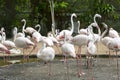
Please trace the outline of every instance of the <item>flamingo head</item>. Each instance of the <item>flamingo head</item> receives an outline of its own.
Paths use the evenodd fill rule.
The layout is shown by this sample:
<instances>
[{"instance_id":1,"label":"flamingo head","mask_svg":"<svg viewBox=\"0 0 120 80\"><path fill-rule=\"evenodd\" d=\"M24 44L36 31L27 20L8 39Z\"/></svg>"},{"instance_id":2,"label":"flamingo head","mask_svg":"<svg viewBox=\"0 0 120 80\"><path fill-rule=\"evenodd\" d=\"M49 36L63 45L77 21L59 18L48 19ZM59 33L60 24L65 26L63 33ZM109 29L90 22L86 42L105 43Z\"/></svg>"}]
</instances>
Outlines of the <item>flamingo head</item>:
<instances>
[{"instance_id":1,"label":"flamingo head","mask_svg":"<svg viewBox=\"0 0 120 80\"><path fill-rule=\"evenodd\" d=\"M22 18L21 22L25 22L27 20L23 19Z\"/></svg>"},{"instance_id":2,"label":"flamingo head","mask_svg":"<svg viewBox=\"0 0 120 80\"><path fill-rule=\"evenodd\" d=\"M110 28L110 30L113 30L113 28Z\"/></svg>"},{"instance_id":3,"label":"flamingo head","mask_svg":"<svg viewBox=\"0 0 120 80\"><path fill-rule=\"evenodd\" d=\"M95 14L95 17L97 17L101 18L102 16L99 14Z\"/></svg>"},{"instance_id":4,"label":"flamingo head","mask_svg":"<svg viewBox=\"0 0 120 80\"><path fill-rule=\"evenodd\" d=\"M76 17L78 16L74 13L73 12L72 16Z\"/></svg>"},{"instance_id":5,"label":"flamingo head","mask_svg":"<svg viewBox=\"0 0 120 80\"><path fill-rule=\"evenodd\" d=\"M91 23L91 26L98 28L99 28L98 24L96 23Z\"/></svg>"},{"instance_id":6,"label":"flamingo head","mask_svg":"<svg viewBox=\"0 0 120 80\"><path fill-rule=\"evenodd\" d=\"M107 29L108 28L107 23L106 25L103 21L102 25Z\"/></svg>"}]
</instances>

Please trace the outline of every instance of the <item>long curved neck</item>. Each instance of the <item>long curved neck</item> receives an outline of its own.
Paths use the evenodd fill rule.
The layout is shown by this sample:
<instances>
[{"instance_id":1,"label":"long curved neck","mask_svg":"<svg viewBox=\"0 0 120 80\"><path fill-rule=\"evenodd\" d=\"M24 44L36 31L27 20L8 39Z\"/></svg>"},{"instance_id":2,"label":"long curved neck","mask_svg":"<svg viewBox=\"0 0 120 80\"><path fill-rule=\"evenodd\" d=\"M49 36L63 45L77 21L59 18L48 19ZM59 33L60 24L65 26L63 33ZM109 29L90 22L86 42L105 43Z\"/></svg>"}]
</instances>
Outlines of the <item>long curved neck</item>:
<instances>
[{"instance_id":1,"label":"long curved neck","mask_svg":"<svg viewBox=\"0 0 120 80\"><path fill-rule=\"evenodd\" d=\"M6 40L6 36L5 32L2 32L2 43Z\"/></svg>"},{"instance_id":2,"label":"long curved neck","mask_svg":"<svg viewBox=\"0 0 120 80\"><path fill-rule=\"evenodd\" d=\"M94 16L94 23L97 23L96 18L98 16Z\"/></svg>"},{"instance_id":3,"label":"long curved neck","mask_svg":"<svg viewBox=\"0 0 120 80\"><path fill-rule=\"evenodd\" d=\"M74 29L74 25L73 18L73 14L71 17L71 24L72 26L71 31L71 35L73 33Z\"/></svg>"},{"instance_id":4,"label":"long curved neck","mask_svg":"<svg viewBox=\"0 0 120 80\"><path fill-rule=\"evenodd\" d=\"M22 32L25 36L24 30L26 25L26 21L24 21L24 24L22 28Z\"/></svg>"},{"instance_id":5,"label":"long curved neck","mask_svg":"<svg viewBox=\"0 0 120 80\"><path fill-rule=\"evenodd\" d=\"M41 51L46 47L46 43L43 42L42 45L42 47L39 51L41 55Z\"/></svg>"},{"instance_id":6,"label":"long curved neck","mask_svg":"<svg viewBox=\"0 0 120 80\"><path fill-rule=\"evenodd\" d=\"M41 28L41 26L39 24L34 27L39 27L38 32L40 32Z\"/></svg>"},{"instance_id":7,"label":"long curved neck","mask_svg":"<svg viewBox=\"0 0 120 80\"><path fill-rule=\"evenodd\" d=\"M66 33L64 31L64 43L66 43Z\"/></svg>"},{"instance_id":8,"label":"long curved neck","mask_svg":"<svg viewBox=\"0 0 120 80\"><path fill-rule=\"evenodd\" d=\"M102 34L100 39L102 39L104 37L108 30L108 28L106 28L104 32Z\"/></svg>"},{"instance_id":9,"label":"long curved neck","mask_svg":"<svg viewBox=\"0 0 120 80\"><path fill-rule=\"evenodd\" d=\"M97 29L98 29L98 35L100 36L101 35L101 31L99 27L99 25ZM98 26L97 20L96 22L96 17L98 16L94 16L94 24L95 22Z\"/></svg>"},{"instance_id":10,"label":"long curved neck","mask_svg":"<svg viewBox=\"0 0 120 80\"><path fill-rule=\"evenodd\" d=\"M90 38L90 40L95 41L95 37L93 31L93 27L94 26L90 25L88 27L88 34L90 35L88 35Z\"/></svg>"},{"instance_id":11,"label":"long curved neck","mask_svg":"<svg viewBox=\"0 0 120 80\"><path fill-rule=\"evenodd\" d=\"M101 35L101 31L99 27L98 28L98 35L100 36Z\"/></svg>"},{"instance_id":12,"label":"long curved neck","mask_svg":"<svg viewBox=\"0 0 120 80\"><path fill-rule=\"evenodd\" d=\"M17 33L17 28L15 27L13 31L13 41L15 41Z\"/></svg>"},{"instance_id":13,"label":"long curved neck","mask_svg":"<svg viewBox=\"0 0 120 80\"><path fill-rule=\"evenodd\" d=\"M78 21L78 33L80 33L80 29L79 31L80 27L80 21Z\"/></svg>"}]
</instances>

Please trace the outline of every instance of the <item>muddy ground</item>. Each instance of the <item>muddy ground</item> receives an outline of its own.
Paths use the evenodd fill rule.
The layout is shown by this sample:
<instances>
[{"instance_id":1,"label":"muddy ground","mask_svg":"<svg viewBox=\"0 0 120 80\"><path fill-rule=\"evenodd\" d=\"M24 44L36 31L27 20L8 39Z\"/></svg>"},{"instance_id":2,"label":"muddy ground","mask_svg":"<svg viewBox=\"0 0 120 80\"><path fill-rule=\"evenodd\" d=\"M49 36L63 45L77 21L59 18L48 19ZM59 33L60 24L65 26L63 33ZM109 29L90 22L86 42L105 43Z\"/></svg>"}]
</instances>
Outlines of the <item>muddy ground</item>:
<instances>
[{"instance_id":1,"label":"muddy ground","mask_svg":"<svg viewBox=\"0 0 120 80\"><path fill-rule=\"evenodd\" d=\"M31 62L16 64L12 64L4 66L1 66L0 69L0 80L68 80L67 78L67 74L66 74L67 72L65 62L61 61L61 59L55 59L55 60L51 62L51 76L48 75L48 65L50 64L44 64L44 62L43 61L35 62ZM118 80L118 76L117 73L118 69L116 67L116 58L110 58L112 59L106 58L100 58L93 60L95 65L92 68L92 73L91 71L90 73L91 69L87 69L85 64L86 60L87 59L82 59L82 64L83 72L87 73L86 74L80 77L77 76L77 72L76 61L75 59L70 59L68 60L69 68L69 80L92 80L92 77L95 80ZM120 63L120 57L119 59L119 65ZM120 70L119 71L119 77L120 75ZM120 69L120 67L118 68ZM120 80L120 77L119 78Z\"/></svg>"}]
</instances>

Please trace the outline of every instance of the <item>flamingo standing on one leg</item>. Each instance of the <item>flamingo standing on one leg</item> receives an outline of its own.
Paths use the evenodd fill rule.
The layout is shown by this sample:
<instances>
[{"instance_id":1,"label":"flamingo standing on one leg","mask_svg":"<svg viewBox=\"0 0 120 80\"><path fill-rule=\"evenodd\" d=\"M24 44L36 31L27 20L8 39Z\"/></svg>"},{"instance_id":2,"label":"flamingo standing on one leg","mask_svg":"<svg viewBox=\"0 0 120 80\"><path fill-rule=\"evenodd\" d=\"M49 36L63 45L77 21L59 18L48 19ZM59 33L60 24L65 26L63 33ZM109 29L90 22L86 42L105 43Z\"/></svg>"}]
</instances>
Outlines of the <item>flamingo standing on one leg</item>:
<instances>
[{"instance_id":1,"label":"flamingo standing on one leg","mask_svg":"<svg viewBox=\"0 0 120 80\"><path fill-rule=\"evenodd\" d=\"M45 45L47 44L43 42L43 46L42 47L37 53L37 58L42 59L44 61L46 62L44 63L52 61L54 59L55 55L55 51L52 47L48 47ZM49 65L49 72L48 73L50 79L51 73L51 62Z\"/></svg>"},{"instance_id":2,"label":"flamingo standing on one leg","mask_svg":"<svg viewBox=\"0 0 120 80\"><path fill-rule=\"evenodd\" d=\"M73 57L74 59L76 57L74 45L67 42L66 41L66 33L64 31L64 35L65 39L64 37L64 42L61 47L62 52L65 56L65 60L67 68L67 70L68 80L69 80L69 69L67 56L69 55Z\"/></svg>"}]
</instances>

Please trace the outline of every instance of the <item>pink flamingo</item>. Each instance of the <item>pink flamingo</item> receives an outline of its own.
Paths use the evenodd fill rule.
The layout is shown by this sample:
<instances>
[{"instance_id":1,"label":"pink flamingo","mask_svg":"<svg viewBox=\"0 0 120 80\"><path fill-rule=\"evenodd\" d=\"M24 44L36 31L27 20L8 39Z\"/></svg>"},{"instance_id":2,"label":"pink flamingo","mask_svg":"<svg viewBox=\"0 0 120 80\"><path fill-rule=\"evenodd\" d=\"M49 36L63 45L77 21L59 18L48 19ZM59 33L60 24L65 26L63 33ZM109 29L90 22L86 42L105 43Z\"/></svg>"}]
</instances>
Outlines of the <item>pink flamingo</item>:
<instances>
[{"instance_id":1,"label":"pink flamingo","mask_svg":"<svg viewBox=\"0 0 120 80\"><path fill-rule=\"evenodd\" d=\"M4 52L2 53L6 54L4 53L9 54L12 53L7 49L8 48L4 46L4 45L0 43L0 52ZM5 56L3 56L4 62L6 62Z\"/></svg>"}]
</instances>

